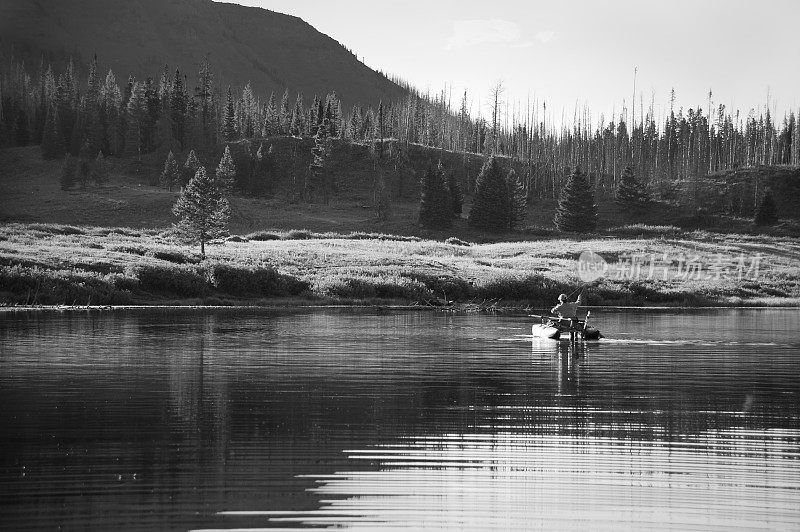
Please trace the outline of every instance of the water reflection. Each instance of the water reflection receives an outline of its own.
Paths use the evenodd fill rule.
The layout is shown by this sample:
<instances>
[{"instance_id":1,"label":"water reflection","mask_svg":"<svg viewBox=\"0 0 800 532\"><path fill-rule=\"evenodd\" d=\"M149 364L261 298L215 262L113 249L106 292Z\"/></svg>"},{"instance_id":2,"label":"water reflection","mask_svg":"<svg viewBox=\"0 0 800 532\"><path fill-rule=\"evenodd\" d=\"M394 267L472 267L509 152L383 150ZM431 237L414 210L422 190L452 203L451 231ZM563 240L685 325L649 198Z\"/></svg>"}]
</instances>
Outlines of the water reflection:
<instances>
[{"instance_id":1,"label":"water reflection","mask_svg":"<svg viewBox=\"0 0 800 532\"><path fill-rule=\"evenodd\" d=\"M273 522L320 526L503 529L723 529L796 528L798 521L798 474L796 446L798 431L740 433L736 431L704 433L668 445L655 441L638 441L586 434L579 436L558 435L556 427L540 425L541 434L531 434L529 424L492 433L448 434L418 438L377 448L346 451L351 460L377 464L378 471L357 469L319 477L312 491L321 497L321 508L304 512L256 512ZM222 514L234 519L240 512L227 512Z\"/></svg>"},{"instance_id":2,"label":"water reflection","mask_svg":"<svg viewBox=\"0 0 800 532\"><path fill-rule=\"evenodd\" d=\"M800 528L798 452L798 345L791 334L800 324L798 311L743 312L729 311L688 316L678 313L609 314L603 327L612 340L577 345L526 338L527 319L508 316L456 316L430 313L359 313L332 311L290 313L169 312L0 316L0 529L84 528L136 530L248 529L310 526L593 529L690 528Z\"/></svg>"},{"instance_id":3,"label":"water reflection","mask_svg":"<svg viewBox=\"0 0 800 532\"><path fill-rule=\"evenodd\" d=\"M483 423L466 427L466 432L404 437L395 443L343 451L356 468L327 475L310 475L317 485L308 491L320 495L320 508L306 511L223 511L217 514L232 521L243 516L262 516L272 524L357 528L550 530L733 529L796 529L800 524L800 448L800 429L747 429L746 412L697 412L726 419L731 428L706 430L696 434L666 434L668 424L641 421L648 418L665 419L667 413L593 408L581 402L581 370L598 345L533 339L531 349L533 359L550 358L557 383L556 401L551 406L468 406L479 414Z\"/></svg>"}]
</instances>

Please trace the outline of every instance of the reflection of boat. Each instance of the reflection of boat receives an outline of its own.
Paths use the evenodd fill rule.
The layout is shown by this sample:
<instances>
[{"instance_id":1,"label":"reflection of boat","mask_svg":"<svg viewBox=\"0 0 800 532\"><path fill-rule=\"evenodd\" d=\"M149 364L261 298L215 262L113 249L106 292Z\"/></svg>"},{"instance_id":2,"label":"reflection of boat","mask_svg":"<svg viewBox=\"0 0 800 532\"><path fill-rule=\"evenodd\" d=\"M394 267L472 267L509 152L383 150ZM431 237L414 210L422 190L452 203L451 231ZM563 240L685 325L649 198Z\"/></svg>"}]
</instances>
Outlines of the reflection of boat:
<instances>
[{"instance_id":1,"label":"reflection of boat","mask_svg":"<svg viewBox=\"0 0 800 532\"><path fill-rule=\"evenodd\" d=\"M574 320L550 316L534 315L529 315L542 321L532 325L532 336L539 338L560 339L562 333L575 333L576 337L579 337L585 340L597 340L603 337L598 328L586 325L589 315L587 312L587 319L581 320L580 319Z\"/></svg>"}]
</instances>

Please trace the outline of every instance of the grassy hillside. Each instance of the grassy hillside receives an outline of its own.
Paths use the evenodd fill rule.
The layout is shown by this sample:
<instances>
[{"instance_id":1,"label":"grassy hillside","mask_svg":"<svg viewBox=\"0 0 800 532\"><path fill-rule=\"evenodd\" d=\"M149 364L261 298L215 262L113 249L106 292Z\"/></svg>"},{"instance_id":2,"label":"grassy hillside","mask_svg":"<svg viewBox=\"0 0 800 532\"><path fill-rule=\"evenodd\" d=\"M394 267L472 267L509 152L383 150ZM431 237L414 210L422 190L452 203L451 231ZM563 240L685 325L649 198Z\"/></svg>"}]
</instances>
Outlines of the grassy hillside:
<instances>
[{"instance_id":1,"label":"grassy hillside","mask_svg":"<svg viewBox=\"0 0 800 532\"><path fill-rule=\"evenodd\" d=\"M189 74L190 88L202 59L208 55L219 86L242 85L250 80L258 91L282 93L285 88L303 92L307 98L336 91L345 104L360 103L374 105L380 100L395 100L405 95L401 88L364 65L339 43L319 32L299 18L261 9L201 0L3 0L0 4L0 47L8 53L11 49L29 65L38 65L43 52L59 67L72 55L78 65L85 65L97 53L101 67L114 69L118 80L125 80L130 73L143 80L145 76L158 76L165 64Z\"/></svg>"}]
</instances>

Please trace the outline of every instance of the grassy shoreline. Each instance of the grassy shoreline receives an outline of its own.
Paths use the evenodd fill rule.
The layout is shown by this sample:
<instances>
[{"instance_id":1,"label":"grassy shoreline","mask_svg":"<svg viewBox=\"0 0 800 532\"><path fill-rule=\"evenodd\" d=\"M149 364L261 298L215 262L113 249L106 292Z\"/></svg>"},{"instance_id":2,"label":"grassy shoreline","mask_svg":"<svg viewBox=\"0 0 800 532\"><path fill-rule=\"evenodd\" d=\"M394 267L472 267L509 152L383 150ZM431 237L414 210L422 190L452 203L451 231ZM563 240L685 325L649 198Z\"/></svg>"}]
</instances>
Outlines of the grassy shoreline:
<instances>
[{"instance_id":1,"label":"grassy shoreline","mask_svg":"<svg viewBox=\"0 0 800 532\"><path fill-rule=\"evenodd\" d=\"M594 235L583 239L558 237L529 241L475 244L453 239L444 242L413 237L362 233L316 234L303 230L235 236L211 245L206 260L201 260L194 247L176 244L168 230L68 226L53 224L10 224L0 227L0 305L33 307L41 305L96 306L154 305L203 306L313 305L447 307L467 309L547 309L561 292L570 293L580 286L575 263L582 250L590 250L610 261L629 254L652 254L693 257L710 265L718 256L764 255L757 278L651 279L601 278L589 284L585 297L588 306L740 307L749 306L800 306L800 239L789 237L764 237L700 232L689 234L639 231L639 237Z\"/></svg>"}]
</instances>

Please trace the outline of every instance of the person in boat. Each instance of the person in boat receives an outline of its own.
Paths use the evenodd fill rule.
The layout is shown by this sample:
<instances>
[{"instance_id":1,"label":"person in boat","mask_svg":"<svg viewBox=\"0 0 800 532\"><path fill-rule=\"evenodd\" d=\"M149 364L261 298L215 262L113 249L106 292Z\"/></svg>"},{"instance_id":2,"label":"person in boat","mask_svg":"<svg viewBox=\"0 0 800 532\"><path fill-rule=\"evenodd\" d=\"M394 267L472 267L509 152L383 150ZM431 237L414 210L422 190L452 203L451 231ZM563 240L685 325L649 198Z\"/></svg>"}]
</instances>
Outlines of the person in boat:
<instances>
[{"instance_id":1,"label":"person in boat","mask_svg":"<svg viewBox=\"0 0 800 532\"><path fill-rule=\"evenodd\" d=\"M582 301L583 289L574 302L567 302L568 296L565 294L561 294L558 298L558 304L551 309L551 313L556 314L561 318L569 320L569 321L572 326L576 326L578 317L577 312L578 307L582 304Z\"/></svg>"}]
</instances>

